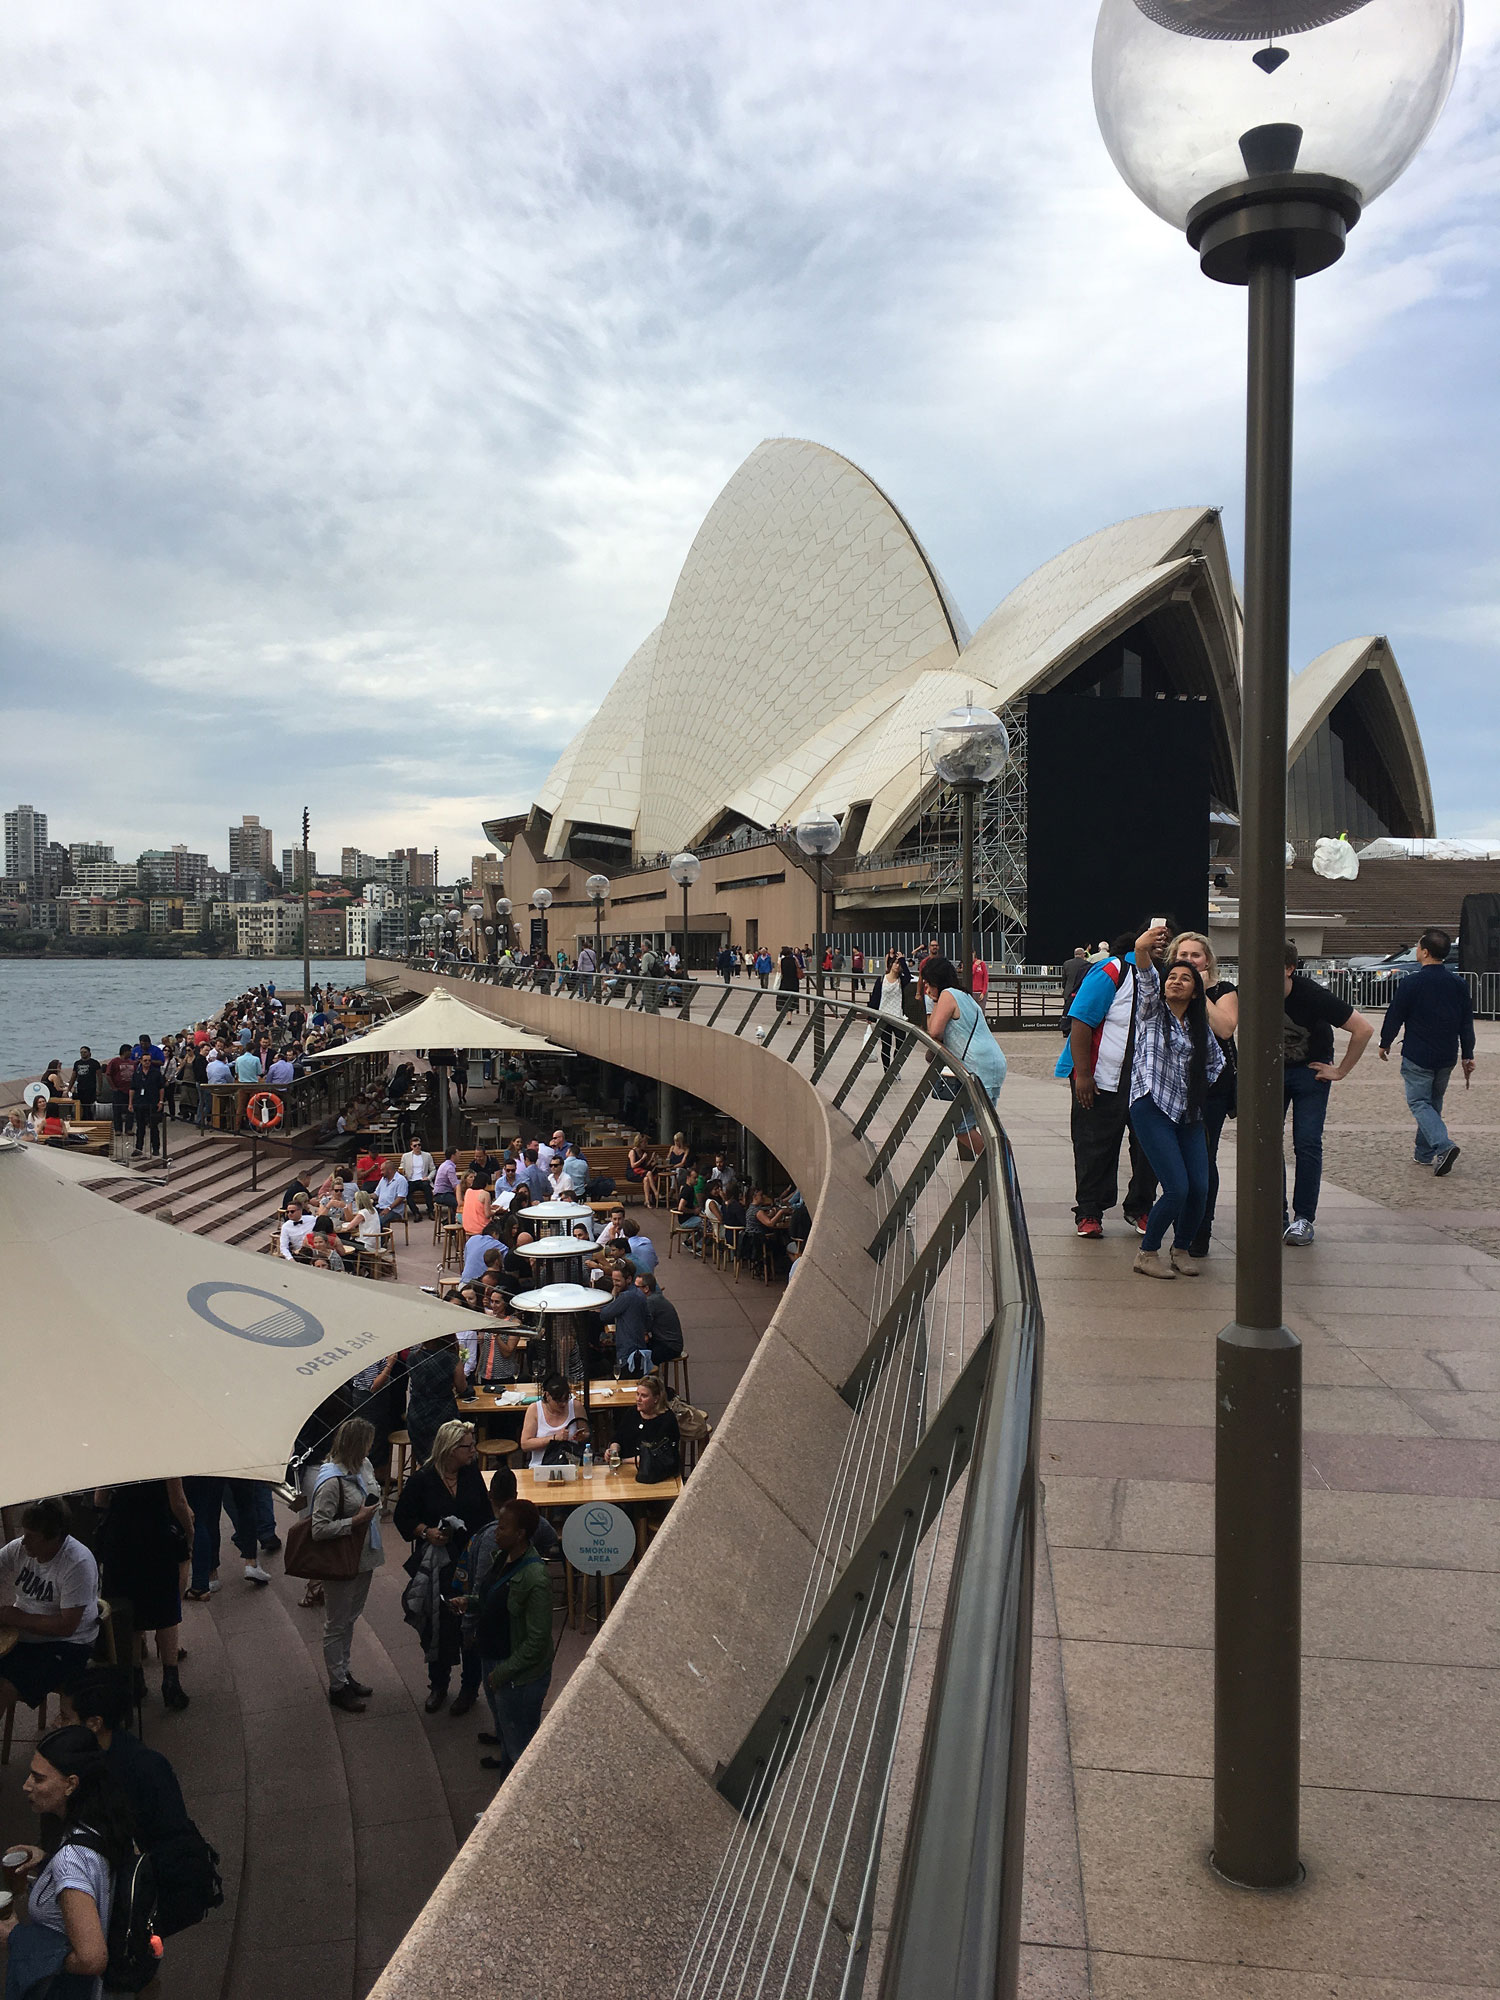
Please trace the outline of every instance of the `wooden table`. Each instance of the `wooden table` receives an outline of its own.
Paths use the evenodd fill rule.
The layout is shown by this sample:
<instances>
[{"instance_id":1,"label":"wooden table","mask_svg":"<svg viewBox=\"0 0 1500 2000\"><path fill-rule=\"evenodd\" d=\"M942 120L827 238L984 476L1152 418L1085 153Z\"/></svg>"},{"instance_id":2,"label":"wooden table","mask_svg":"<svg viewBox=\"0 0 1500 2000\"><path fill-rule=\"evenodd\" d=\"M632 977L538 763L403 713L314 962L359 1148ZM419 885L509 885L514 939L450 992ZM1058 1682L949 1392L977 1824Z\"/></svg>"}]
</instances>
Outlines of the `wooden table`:
<instances>
[{"instance_id":1,"label":"wooden table","mask_svg":"<svg viewBox=\"0 0 1500 2000\"><path fill-rule=\"evenodd\" d=\"M593 1478L559 1482L540 1481L530 1467L516 1467L517 1497L530 1500L540 1509L554 1513L601 1501L638 1510L652 1504L669 1505L682 1495L681 1477L643 1486L634 1479L634 1466L618 1475L610 1474L604 1464L596 1464ZM637 1561L644 1554L646 1543L644 1514L638 1512L634 1515ZM605 1577L607 1611L613 1579Z\"/></svg>"},{"instance_id":2,"label":"wooden table","mask_svg":"<svg viewBox=\"0 0 1500 2000\"><path fill-rule=\"evenodd\" d=\"M589 1388L589 1405L591 1409L635 1409L637 1381L609 1378L590 1379ZM526 1403L501 1404L498 1396L481 1392L460 1400L457 1405L461 1414L524 1414ZM540 1397L540 1383L519 1381L506 1386L508 1391L534 1401Z\"/></svg>"}]
</instances>

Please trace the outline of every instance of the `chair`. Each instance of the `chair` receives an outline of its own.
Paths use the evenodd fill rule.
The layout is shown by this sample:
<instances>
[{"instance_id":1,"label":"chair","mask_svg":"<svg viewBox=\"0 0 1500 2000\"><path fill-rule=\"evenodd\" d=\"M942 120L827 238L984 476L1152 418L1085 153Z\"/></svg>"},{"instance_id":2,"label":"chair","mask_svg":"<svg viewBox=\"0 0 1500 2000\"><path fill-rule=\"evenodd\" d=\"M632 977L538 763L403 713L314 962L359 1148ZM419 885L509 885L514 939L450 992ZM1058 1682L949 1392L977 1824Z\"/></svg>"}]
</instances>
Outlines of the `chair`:
<instances>
[{"instance_id":1,"label":"chair","mask_svg":"<svg viewBox=\"0 0 1500 2000\"><path fill-rule=\"evenodd\" d=\"M385 1230L380 1233L379 1248L368 1248L361 1245L356 1254L355 1271L357 1276L369 1276L377 1280L387 1275L394 1280L397 1274L396 1256L390 1230Z\"/></svg>"},{"instance_id":2,"label":"chair","mask_svg":"<svg viewBox=\"0 0 1500 2000\"><path fill-rule=\"evenodd\" d=\"M705 1226L699 1217L688 1223L674 1218L670 1226L668 1245L668 1259L672 1256L675 1244L679 1238L695 1240L701 1238Z\"/></svg>"},{"instance_id":3,"label":"chair","mask_svg":"<svg viewBox=\"0 0 1500 2000\"><path fill-rule=\"evenodd\" d=\"M382 1234L392 1234L396 1222L402 1226L404 1244L409 1244L409 1216L406 1212L394 1217L387 1216L385 1229Z\"/></svg>"}]
</instances>

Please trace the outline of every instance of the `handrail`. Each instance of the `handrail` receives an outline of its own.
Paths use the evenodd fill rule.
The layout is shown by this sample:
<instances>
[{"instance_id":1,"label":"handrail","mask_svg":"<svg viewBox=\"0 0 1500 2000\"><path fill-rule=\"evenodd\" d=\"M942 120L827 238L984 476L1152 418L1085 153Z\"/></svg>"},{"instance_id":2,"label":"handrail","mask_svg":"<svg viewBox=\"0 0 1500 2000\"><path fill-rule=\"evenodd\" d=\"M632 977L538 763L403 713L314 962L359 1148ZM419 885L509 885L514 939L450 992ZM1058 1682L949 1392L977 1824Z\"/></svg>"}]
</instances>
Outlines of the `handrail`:
<instances>
[{"instance_id":1,"label":"handrail","mask_svg":"<svg viewBox=\"0 0 1500 2000\"><path fill-rule=\"evenodd\" d=\"M1017 1989L1024 1838L1043 1319L1013 1155L996 1111L978 1080L923 1029L852 1002L700 981L610 974L616 1004L661 1012L668 989L679 989L678 1016L738 1037L779 997L809 1015L789 1041L784 1010L756 1038L789 1061L817 1049L811 1076L842 1107L881 1033L902 1037L908 1060L889 1067L915 1095L883 1118L868 1178L886 1188L885 1220L869 1250L877 1274L870 1349L845 1382L844 1397L878 1435L889 1409L890 1478L833 1525L839 1554L824 1555L785 1674L719 1785L743 1817L677 1992L687 1997L735 1988L712 1984L732 1964L762 1963L753 1955L808 1947L805 1912L789 1947L751 1906L776 1838L784 1843L766 1881L817 1881L835 1810L857 1720L869 1717L860 1777L873 1772L867 1853L849 1856L849 1831L836 1850L855 1912L834 1923L831 1891L806 1992L853 1994L864 1984L895 1744L880 1734L881 1715L900 1728L911 1675L854 1668L868 1634L901 1633L925 1597L937 1505L966 1468L966 1486L879 1983L880 2000L1011 2000ZM951 1291L955 1259L987 1287L971 1313L987 1328L955 1362L932 1366L949 1333L926 1320L945 1266ZM977 1124L986 1143L957 1188L928 1186L961 1109ZM786 1829L815 1804L823 1834L815 1856L785 1859ZM494 966L457 968L473 981L547 992L524 967L502 983ZM942 1069L958 1076L957 1099L914 1121ZM846 1957L830 1987L824 1960L831 1929ZM890 1086L880 1081L851 1129L861 1131ZM920 1255L908 1239L919 1208L928 1233ZM603 988L587 976L572 1004L588 1004ZM824 1810L830 1768L840 1773ZM915 1560L923 1537L926 1584ZM921 1377L912 1408L911 1370Z\"/></svg>"}]
</instances>

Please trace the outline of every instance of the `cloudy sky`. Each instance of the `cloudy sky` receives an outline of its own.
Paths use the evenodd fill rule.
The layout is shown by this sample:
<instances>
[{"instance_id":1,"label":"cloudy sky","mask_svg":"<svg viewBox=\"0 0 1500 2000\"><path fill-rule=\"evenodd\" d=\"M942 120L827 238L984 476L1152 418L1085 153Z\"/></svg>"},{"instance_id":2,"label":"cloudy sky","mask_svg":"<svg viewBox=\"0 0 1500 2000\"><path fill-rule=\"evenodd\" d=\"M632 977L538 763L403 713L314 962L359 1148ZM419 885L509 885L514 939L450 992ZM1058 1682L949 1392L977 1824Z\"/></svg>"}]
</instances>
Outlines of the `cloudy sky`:
<instances>
[{"instance_id":1,"label":"cloudy sky","mask_svg":"<svg viewBox=\"0 0 1500 2000\"><path fill-rule=\"evenodd\" d=\"M744 0L735 8L606 0L306 0L206 8L197 0L53 0L0 13L1 379L6 447L0 459L0 793L50 811L54 838L114 840L123 856L181 838L223 865L229 819L257 811L281 842L308 801L320 857L413 842L467 861L484 815L524 805L558 749L663 610L696 525L738 462L765 435L810 436L861 463L911 519L973 625L1037 562L1113 518L1179 503L1223 503L1232 548L1241 539L1243 294L1204 282L1189 251L1120 184L1096 133L1088 74L1094 0ZM1294 664L1349 635L1389 633L1422 721L1444 833L1500 836L1500 556L1496 549L1500 319L1500 0L1471 0L1466 60L1446 116L1414 169L1364 217L1342 265L1302 287Z\"/></svg>"}]
</instances>

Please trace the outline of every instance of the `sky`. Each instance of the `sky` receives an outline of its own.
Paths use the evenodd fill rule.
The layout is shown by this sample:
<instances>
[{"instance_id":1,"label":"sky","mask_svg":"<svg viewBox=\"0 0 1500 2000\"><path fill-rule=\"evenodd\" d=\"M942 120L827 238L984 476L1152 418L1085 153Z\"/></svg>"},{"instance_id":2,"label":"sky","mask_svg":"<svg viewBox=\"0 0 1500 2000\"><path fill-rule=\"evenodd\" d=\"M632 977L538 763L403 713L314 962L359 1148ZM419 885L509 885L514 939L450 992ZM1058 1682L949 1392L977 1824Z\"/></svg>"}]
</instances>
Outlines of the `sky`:
<instances>
[{"instance_id":1,"label":"sky","mask_svg":"<svg viewBox=\"0 0 1500 2000\"><path fill-rule=\"evenodd\" d=\"M1174 505L1221 504L1235 557L1242 540L1244 293L1204 281L1185 242L1127 192L1099 140L1089 82L1094 0L744 1L733 10L667 1L258 1L255 6L56 0L0 13L0 418L0 797L48 811L53 838L112 840L122 858L181 839L224 866L229 823L255 811L283 846L306 802L322 866L344 845L439 847L444 870L483 849L482 818L526 806L554 757L664 610L695 531L720 488L762 437L812 437L861 464L909 519L973 626L1038 562L1116 518ZM1500 0L1471 0L1464 62L1445 116L1410 172L1365 213L1339 266L1301 285L1293 667L1347 636L1389 635L1422 724L1443 835L1500 838L1500 557L1494 537L1500 445Z\"/></svg>"}]
</instances>

